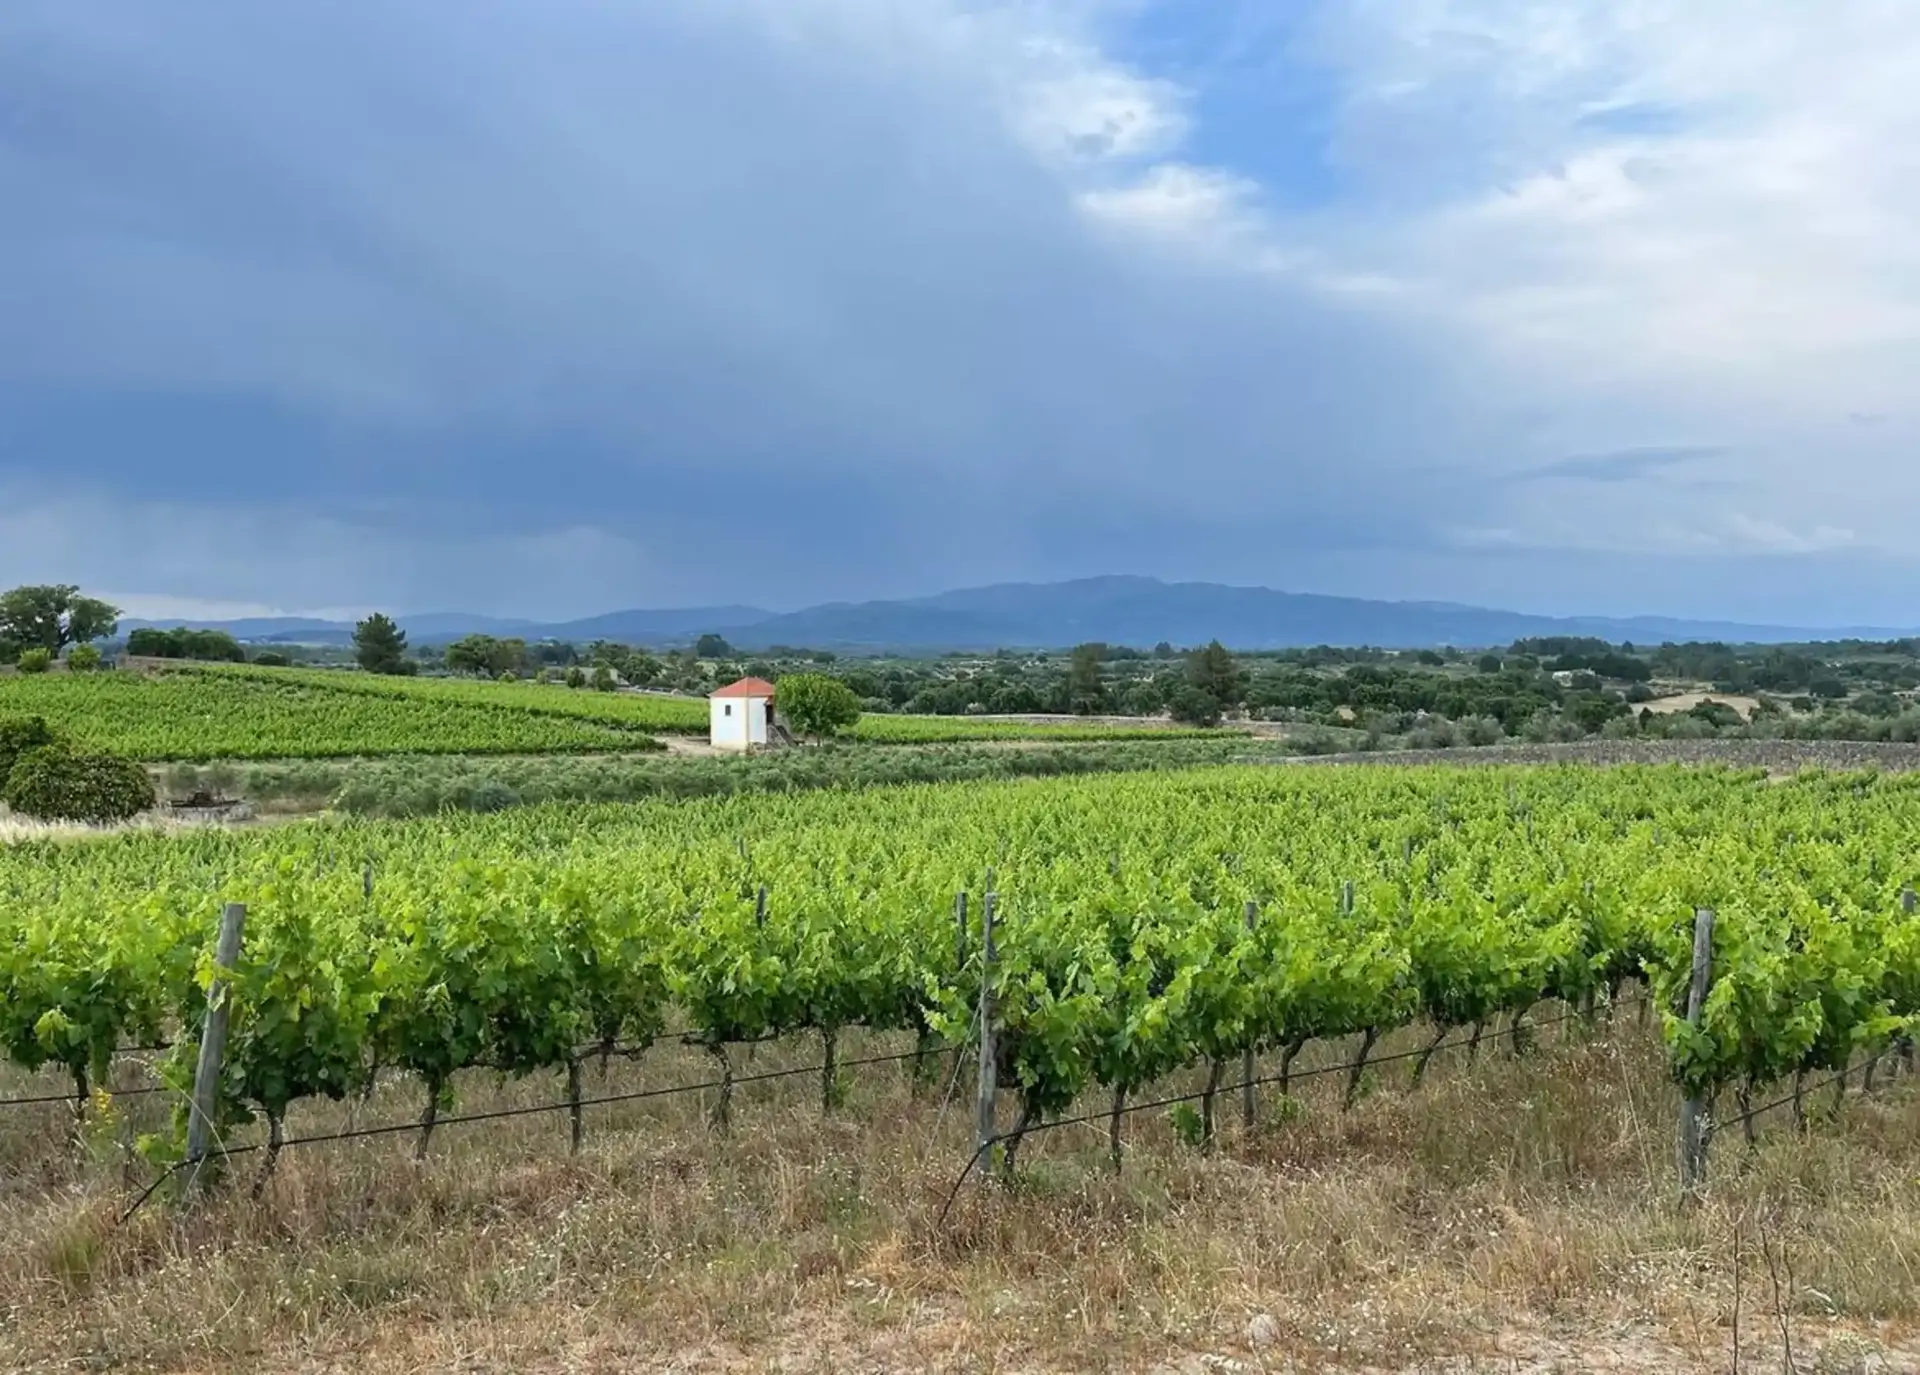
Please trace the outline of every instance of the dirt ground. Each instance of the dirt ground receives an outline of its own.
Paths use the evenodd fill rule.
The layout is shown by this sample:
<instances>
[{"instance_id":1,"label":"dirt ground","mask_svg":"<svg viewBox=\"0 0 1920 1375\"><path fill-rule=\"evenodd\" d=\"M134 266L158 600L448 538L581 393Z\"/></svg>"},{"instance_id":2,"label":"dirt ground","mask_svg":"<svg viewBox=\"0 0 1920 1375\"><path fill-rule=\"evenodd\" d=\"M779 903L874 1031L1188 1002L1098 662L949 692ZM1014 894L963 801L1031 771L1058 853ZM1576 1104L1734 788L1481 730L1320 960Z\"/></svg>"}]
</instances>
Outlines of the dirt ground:
<instances>
[{"instance_id":1,"label":"dirt ground","mask_svg":"<svg viewBox=\"0 0 1920 1375\"><path fill-rule=\"evenodd\" d=\"M1732 708L1750 721L1759 706L1758 700L1750 696L1704 691L1692 691L1654 699L1636 706L1636 711L1642 707L1656 715L1673 714L1685 712L1706 701L1713 701Z\"/></svg>"}]
</instances>

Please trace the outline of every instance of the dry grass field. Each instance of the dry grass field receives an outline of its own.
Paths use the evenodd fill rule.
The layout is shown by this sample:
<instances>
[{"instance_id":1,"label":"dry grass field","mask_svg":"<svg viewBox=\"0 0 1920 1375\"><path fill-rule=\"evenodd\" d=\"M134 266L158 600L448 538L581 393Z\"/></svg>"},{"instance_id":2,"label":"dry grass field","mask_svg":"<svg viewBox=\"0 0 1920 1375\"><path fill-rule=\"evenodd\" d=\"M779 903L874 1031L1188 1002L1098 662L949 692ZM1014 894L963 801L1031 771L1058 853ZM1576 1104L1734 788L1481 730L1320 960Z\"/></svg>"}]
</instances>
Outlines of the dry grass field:
<instances>
[{"instance_id":1,"label":"dry grass field","mask_svg":"<svg viewBox=\"0 0 1920 1375\"><path fill-rule=\"evenodd\" d=\"M1337 1075L1298 1082L1292 1101L1263 1089L1261 1125L1244 1136L1234 1104L1219 1151L1209 1159L1182 1143L1164 1110L1129 1118L1125 1171L1107 1171L1104 1127L1069 1127L1029 1141L1016 1186L969 1184L940 1218L968 1144L971 1083L915 1093L897 1064L850 1071L845 1106L824 1118L812 1075L741 1087L727 1139L709 1133L701 1094L588 1109L583 1153L570 1159L566 1113L442 1127L419 1162L411 1134L288 1149L264 1184L258 1155L236 1157L212 1202L184 1213L158 1197L122 1227L119 1216L150 1171L125 1159L125 1142L164 1105L157 1096L120 1097L70 1144L66 1107L0 1108L0 1369L28 1371L550 1372L1239 1371L1432 1372L1730 1371L1803 1371L1920 1371L1920 1088L1900 1079L1821 1111L1805 1138L1776 1112L1751 1156L1731 1128L1716 1145L1711 1196L1694 1210L1674 1199L1674 1101L1653 1030L1623 1011L1613 1026L1552 1025L1523 1056L1490 1037L1474 1061L1450 1049L1417 1090L1403 1061L1369 1071L1365 1097L1343 1113ZM677 1043L588 1075L590 1095L707 1079L711 1058ZM290 1136L415 1118L419 1087L396 1081L365 1104L296 1109ZM558 1084L473 1077L461 1086L461 1112L558 1099ZM809 1065L819 1046L802 1038L761 1049L752 1068ZM59 1089L57 1082L11 1076L0 1098ZM1301 1059L1338 1062L1349 1048L1326 1044ZM897 1046L869 1041L843 1047L847 1059ZM1384 1050L1420 1043L1413 1027Z\"/></svg>"}]
</instances>

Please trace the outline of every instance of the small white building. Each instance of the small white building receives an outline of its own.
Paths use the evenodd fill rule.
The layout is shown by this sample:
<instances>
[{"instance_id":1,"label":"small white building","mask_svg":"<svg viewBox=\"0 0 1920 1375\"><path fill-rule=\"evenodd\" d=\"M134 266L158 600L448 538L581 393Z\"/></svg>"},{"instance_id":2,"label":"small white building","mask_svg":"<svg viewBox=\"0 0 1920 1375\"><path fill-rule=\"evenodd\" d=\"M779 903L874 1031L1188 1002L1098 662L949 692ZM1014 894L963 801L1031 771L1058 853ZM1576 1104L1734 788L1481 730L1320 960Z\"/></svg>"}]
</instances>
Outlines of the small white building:
<instances>
[{"instance_id":1,"label":"small white building","mask_svg":"<svg viewBox=\"0 0 1920 1375\"><path fill-rule=\"evenodd\" d=\"M716 749L744 752L753 747L768 745L772 739L774 686L763 679L748 677L717 690L710 696L710 741Z\"/></svg>"}]
</instances>

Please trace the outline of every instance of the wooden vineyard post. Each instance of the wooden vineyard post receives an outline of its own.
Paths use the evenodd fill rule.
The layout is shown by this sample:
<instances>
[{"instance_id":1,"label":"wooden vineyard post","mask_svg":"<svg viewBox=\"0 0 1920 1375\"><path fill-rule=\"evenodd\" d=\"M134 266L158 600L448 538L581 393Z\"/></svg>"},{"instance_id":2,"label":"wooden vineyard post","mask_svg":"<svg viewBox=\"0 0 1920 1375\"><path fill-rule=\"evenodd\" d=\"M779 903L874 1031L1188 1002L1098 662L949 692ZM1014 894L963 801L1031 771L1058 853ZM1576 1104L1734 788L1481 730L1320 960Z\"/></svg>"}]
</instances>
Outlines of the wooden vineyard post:
<instances>
[{"instance_id":1,"label":"wooden vineyard post","mask_svg":"<svg viewBox=\"0 0 1920 1375\"><path fill-rule=\"evenodd\" d=\"M1354 909L1354 885L1352 880L1347 880L1343 882L1340 894L1340 913L1344 916L1352 916Z\"/></svg>"},{"instance_id":2,"label":"wooden vineyard post","mask_svg":"<svg viewBox=\"0 0 1920 1375\"><path fill-rule=\"evenodd\" d=\"M1243 1129L1250 1137L1254 1129L1256 1119L1255 1072L1255 1056L1250 1044L1242 1054L1242 1076L1241 1101ZM1256 928L1258 916L1258 905L1250 899L1245 905L1244 916L1245 929L1251 934Z\"/></svg>"},{"instance_id":3,"label":"wooden vineyard post","mask_svg":"<svg viewBox=\"0 0 1920 1375\"><path fill-rule=\"evenodd\" d=\"M964 968L967 956L967 925L969 901L967 891L956 892L954 904L956 970Z\"/></svg>"},{"instance_id":4,"label":"wooden vineyard post","mask_svg":"<svg viewBox=\"0 0 1920 1375\"><path fill-rule=\"evenodd\" d=\"M212 1149L219 1098L219 1088L230 1013L228 975L238 965L246 913L245 904L229 903L224 908L216 945L214 974L208 989L208 1008L200 1042L188 1124L187 1157L190 1167L184 1190L189 1198L200 1191L206 1162Z\"/></svg>"},{"instance_id":5,"label":"wooden vineyard post","mask_svg":"<svg viewBox=\"0 0 1920 1375\"><path fill-rule=\"evenodd\" d=\"M997 895L990 890L984 897L982 917L982 978L979 1006L979 1056L974 1164L985 1174L991 1174L991 1163L988 1158L996 1127L997 1065L995 1038L996 1011L992 980L996 958L995 931Z\"/></svg>"},{"instance_id":6,"label":"wooden vineyard post","mask_svg":"<svg viewBox=\"0 0 1920 1375\"><path fill-rule=\"evenodd\" d=\"M1705 1184L1708 1137L1707 1100L1689 1095L1682 1104L1679 1123L1678 1161L1683 1201L1696 1202ZM1715 917L1713 908L1696 908L1691 975L1687 1007L1687 1020L1691 1025L1698 1026L1710 990L1712 974L1712 942Z\"/></svg>"}]
</instances>

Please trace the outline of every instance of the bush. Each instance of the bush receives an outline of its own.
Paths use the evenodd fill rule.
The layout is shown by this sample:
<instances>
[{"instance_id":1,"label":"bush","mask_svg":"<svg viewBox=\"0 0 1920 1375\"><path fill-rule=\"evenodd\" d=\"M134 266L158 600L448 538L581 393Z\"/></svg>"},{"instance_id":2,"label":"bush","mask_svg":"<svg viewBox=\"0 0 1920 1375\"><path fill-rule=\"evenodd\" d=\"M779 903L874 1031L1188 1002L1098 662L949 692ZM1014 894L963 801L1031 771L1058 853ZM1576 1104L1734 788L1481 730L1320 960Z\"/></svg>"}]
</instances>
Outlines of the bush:
<instances>
[{"instance_id":1,"label":"bush","mask_svg":"<svg viewBox=\"0 0 1920 1375\"><path fill-rule=\"evenodd\" d=\"M97 647L90 645L80 645L72 648L67 655L67 665L70 671L79 672L95 671L101 667L102 655Z\"/></svg>"},{"instance_id":2,"label":"bush","mask_svg":"<svg viewBox=\"0 0 1920 1375\"><path fill-rule=\"evenodd\" d=\"M591 676L591 685L594 691L609 692L616 690L617 681L612 670L605 663L594 666Z\"/></svg>"},{"instance_id":3,"label":"bush","mask_svg":"<svg viewBox=\"0 0 1920 1375\"><path fill-rule=\"evenodd\" d=\"M27 752L14 764L5 784L4 800L15 812L38 819L106 823L125 820L156 805L151 778L137 762L114 755L80 753L57 743Z\"/></svg>"},{"instance_id":4,"label":"bush","mask_svg":"<svg viewBox=\"0 0 1920 1375\"><path fill-rule=\"evenodd\" d=\"M1214 727L1219 725L1222 714L1222 704L1213 694L1190 683L1183 683L1174 689L1169 698L1168 706L1172 719L1185 724L1202 727Z\"/></svg>"},{"instance_id":5,"label":"bush","mask_svg":"<svg viewBox=\"0 0 1920 1375\"><path fill-rule=\"evenodd\" d=\"M252 661L255 666L277 667L291 667L291 658L286 654L274 651L266 651L255 654Z\"/></svg>"},{"instance_id":6,"label":"bush","mask_svg":"<svg viewBox=\"0 0 1920 1375\"><path fill-rule=\"evenodd\" d=\"M47 672L51 665L53 656L47 649L37 647L22 651L16 664L21 673L34 674Z\"/></svg>"},{"instance_id":7,"label":"bush","mask_svg":"<svg viewBox=\"0 0 1920 1375\"><path fill-rule=\"evenodd\" d=\"M0 717L0 789L4 789L8 776L21 755L49 746L62 743L64 738L40 716L19 716L15 717Z\"/></svg>"},{"instance_id":8,"label":"bush","mask_svg":"<svg viewBox=\"0 0 1920 1375\"><path fill-rule=\"evenodd\" d=\"M567 669L565 676L566 687L573 689L581 689L585 687L587 682L587 675L582 667L575 665Z\"/></svg>"}]
</instances>

